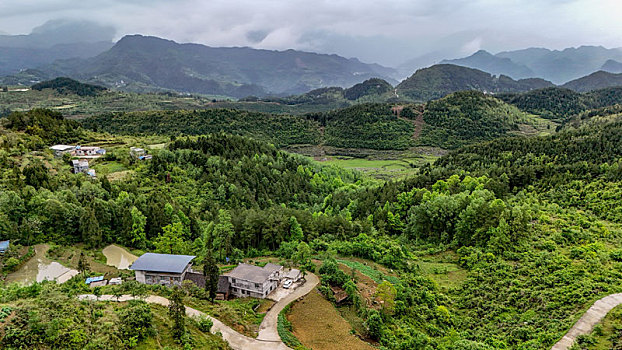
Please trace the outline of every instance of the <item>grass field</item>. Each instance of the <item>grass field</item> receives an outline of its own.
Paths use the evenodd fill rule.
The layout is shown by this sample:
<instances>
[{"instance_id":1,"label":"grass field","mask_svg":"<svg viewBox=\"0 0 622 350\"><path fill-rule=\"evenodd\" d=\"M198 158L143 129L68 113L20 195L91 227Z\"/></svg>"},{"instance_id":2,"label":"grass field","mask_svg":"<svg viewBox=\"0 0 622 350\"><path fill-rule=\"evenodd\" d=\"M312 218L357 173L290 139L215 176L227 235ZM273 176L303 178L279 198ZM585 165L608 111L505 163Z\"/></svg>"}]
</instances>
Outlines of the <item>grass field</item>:
<instances>
[{"instance_id":1,"label":"grass field","mask_svg":"<svg viewBox=\"0 0 622 350\"><path fill-rule=\"evenodd\" d=\"M316 289L292 306L287 318L291 322L293 329L293 333L300 342L306 347L315 350L341 350L345 349L354 350L371 350L375 348L363 341L351 333L352 327L339 313L330 302L325 299Z\"/></svg>"},{"instance_id":2,"label":"grass field","mask_svg":"<svg viewBox=\"0 0 622 350\"><path fill-rule=\"evenodd\" d=\"M458 256L452 251L446 251L439 254L425 255L419 258L415 263L421 271L421 273L435 281L440 287L449 288L458 288L466 279L467 275L467 271L458 265Z\"/></svg>"},{"instance_id":3,"label":"grass field","mask_svg":"<svg viewBox=\"0 0 622 350\"><path fill-rule=\"evenodd\" d=\"M380 265L374 263L369 261L365 261L361 259L358 261L350 259L338 259L337 261L349 267L355 269L359 272L372 279L375 283L381 283L384 279L394 284L399 283L399 278L388 273L387 273L386 269L380 267Z\"/></svg>"}]
</instances>

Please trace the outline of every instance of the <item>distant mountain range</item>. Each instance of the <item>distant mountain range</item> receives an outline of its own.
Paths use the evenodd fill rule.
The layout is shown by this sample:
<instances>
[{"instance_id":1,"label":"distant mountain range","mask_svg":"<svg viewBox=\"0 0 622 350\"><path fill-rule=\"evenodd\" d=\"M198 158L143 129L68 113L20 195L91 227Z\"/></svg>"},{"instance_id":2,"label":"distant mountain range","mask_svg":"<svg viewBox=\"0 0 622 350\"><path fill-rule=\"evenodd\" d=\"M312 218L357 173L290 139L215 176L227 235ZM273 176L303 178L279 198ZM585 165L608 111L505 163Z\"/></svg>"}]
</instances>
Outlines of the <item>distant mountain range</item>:
<instances>
[{"instance_id":1,"label":"distant mountain range","mask_svg":"<svg viewBox=\"0 0 622 350\"><path fill-rule=\"evenodd\" d=\"M619 73L622 57L622 49L608 49L598 46L582 46L578 48L568 48L560 51L540 48L530 48L522 50L502 52L494 55L482 50L468 57L443 61L443 63L454 64L482 70L497 75L502 74L517 79L532 77L536 77L551 81L556 84L561 84L590 74L602 70Z\"/></svg>"},{"instance_id":2,"label":"distant mountain range","mask_svg":"<svg viewBox=\"0 0 622 350\"><path fill-rule=\"evenodd\" d=\"M604 71L612 73L622 73L622 63L617 61L613 60L610 59L605 62L601 68L602 71Z\"/></svg>"},{"instance_id":3,"label":"distant mountain range","mask_svg":"<svg viewBox=\"0 0 622 350\"><path fill-rule=\"evenodd\" d=\"M0 35L0 76L18 73L22 70L48 65L57 60L62 59L91 57L110 49L113 45L112 39L115 33L112 27L103 26L88 22L80 22L60 20L54 20L34 29L31 34L21 35Z\"/></svg>"},{"instance_id":4,"label":"distant mountain range","mask_svg":"<svg viewBox=\"0 0 622 350\"><path fill-rule=\"evenodd\" d=\"M292 50L280 51L263 50L244 47L210 47L198 44L180 44L170 40L140 35L129 35L114 43L105 40L114 34L109 28L82 22L61 22L49 22L28 35L9 36L0 34L0 85L29 85L59 77L66 77L115 89L138 92L154 92L171 91L240 98L251 96L285 98L295 95L289 102L317 103L326 100L341 105L362 101L375 102L387 99L422 101L439 98L456 91L477 90L487 93L509 93L522 92L559 85L580 92L621 85L622 78L616 74L622 73L622 50L588 46L557 51L539 48L531 48L494 54L481 50L468 57L442 61L443 63L418 70L400 83L393 78L405 73L412 67L435 60L442 54L450 54L451 50L434 52L409 61L396 69L361 62L354 58ZM345 90L344 89L364 82L368 83ZM320 90L327 88L341 88L341 90Z\"/></svg>"},{"instance_id":5,"label":"distant mountain range","mask_svg":"<svg viewBox=\"0 0 622 350\"><path fill-rule=\"evenodd\" d=\"M160 38L137 35L124 37L108 50L92 58L80 59L60 60L51 65L38 69L43 73L42 79L65 76L92 83L134 91L174 90L184 92L242 97L252 95L264 96L270 94L293 94L302 93L319 87L336 86L347 87L374 77L379 77L397 83L389 77L394 73L393 69L374 64L366 64L354 59L348 59L335 55L319 54L292 50L282 51L261 50L249 48L215 48L197 44L181 44Z\"/></svg>"}]
</instances>

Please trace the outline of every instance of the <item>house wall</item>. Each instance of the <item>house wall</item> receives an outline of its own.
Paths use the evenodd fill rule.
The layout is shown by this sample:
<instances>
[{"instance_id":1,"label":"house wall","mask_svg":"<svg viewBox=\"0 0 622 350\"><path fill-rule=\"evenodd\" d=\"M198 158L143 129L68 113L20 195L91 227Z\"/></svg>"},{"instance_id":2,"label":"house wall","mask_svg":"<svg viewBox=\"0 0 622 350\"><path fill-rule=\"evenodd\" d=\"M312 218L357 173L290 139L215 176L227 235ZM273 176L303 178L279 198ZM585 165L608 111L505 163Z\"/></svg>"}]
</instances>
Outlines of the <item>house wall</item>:
<instances>
[{"instance_id":1,"label":"house wall","mask_svg":"<svg viewBox=\"0 0 622 350\"><path fill-rule=\"evenodd\" d=\"M262 283L258 283L246 280L243 280L238 278L228 277L230 285L231 293L232 294L237 297L247 297L264 298L274 290L278 287L280 271L276 271L267 280Z\"/></svg>"},{"instance_id":2,"label":"house wall","mask_svg":"<svg viewBox=\"0 0 622 350\"><path fill-rule=\"evenodd\" d=\"M144 284L145 283L145 272L143 271L136 270L135 273L136 281L137 281Z\"/></svg>"},{"instance_id":3,"label":"house wall","mask_svg":"<svg viewBox=\"0 0 622 350\"><path fill-rule=\"evenodd\" d=\"M187 272L191 265L189 264L182 273L170 273L151 271L147 271L135 270L136 280L141 283L148 284L176 285L181 285Z\"/></svg>"}]
</instances>

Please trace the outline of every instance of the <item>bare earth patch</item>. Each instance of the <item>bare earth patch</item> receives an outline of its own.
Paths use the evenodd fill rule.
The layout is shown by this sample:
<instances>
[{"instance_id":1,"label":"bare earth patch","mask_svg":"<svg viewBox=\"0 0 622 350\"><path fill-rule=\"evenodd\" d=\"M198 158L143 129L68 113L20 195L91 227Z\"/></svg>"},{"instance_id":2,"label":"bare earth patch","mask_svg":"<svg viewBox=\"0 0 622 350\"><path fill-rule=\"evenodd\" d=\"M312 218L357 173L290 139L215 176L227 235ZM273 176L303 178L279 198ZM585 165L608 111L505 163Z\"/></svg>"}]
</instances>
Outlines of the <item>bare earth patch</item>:
<instances>
[{"instance_id":1,"label":"bare earth patch","mask_svg":"<svg viewBox=\"0 0 622 350\"><path fill-rule=\"evenodd\" d=\"M339 313L330 302L325 299L317 290L313 290L306 296L292 306L287 318L292 323L293 333L303 345L314 350L371 350L375 348L350 333L351 327L349 323L341 317Z\"/></svg>"}]
</instances>

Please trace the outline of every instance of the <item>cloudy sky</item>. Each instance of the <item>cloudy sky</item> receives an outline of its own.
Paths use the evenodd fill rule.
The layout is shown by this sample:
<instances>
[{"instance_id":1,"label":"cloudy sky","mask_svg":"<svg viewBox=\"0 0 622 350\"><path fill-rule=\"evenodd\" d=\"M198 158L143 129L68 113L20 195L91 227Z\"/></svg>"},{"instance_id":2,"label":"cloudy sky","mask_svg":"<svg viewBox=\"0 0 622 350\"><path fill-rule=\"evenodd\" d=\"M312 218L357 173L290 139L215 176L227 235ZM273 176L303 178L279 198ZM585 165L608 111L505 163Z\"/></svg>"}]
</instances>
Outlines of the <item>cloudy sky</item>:
<instances>
[{"instance_id":1,"label":"cloudy sky","mask_svg":"<svg viewBox=\"0 0 622 350\"><path fill-rule=\"evenodd\" d=\"M214 46L246 46L279 50L291 48L338 54L348 57L357 57L364 61L394 66L413 58L435 52L443 56L465 56L483 48L492 52L536 46L556 49L584 45L622 46L622 21L618 18L622 10L622 1L617 0L334 0L93 0L0 0L0 32L8 34L25 34L49 20L87 20L114 27L115 39L127 34L142 34L159 36L181 42L194 42Z\"/></svg>"}]
</instances>

